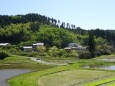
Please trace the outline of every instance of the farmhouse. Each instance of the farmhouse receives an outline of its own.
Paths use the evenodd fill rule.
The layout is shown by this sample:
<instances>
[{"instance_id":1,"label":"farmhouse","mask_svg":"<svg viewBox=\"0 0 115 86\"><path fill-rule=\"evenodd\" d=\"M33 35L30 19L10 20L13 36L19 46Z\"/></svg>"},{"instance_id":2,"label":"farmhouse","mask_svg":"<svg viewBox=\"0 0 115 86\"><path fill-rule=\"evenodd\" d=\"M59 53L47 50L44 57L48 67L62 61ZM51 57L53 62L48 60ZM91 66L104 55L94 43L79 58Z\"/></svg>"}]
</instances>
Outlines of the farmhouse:
<instances>
[{"instance_id":1,"label":"farmhouse","mask_svg":"<svg viewBox=\"0 0 115 86\"><path fill-rule=\"evenodd\" d=\"M87 48L83 47L76 43L70 43L69 42L68 47L64 48L66 51L69 51L74 50L79 51Z\"/></svg>"},{"instance_id":2,"label":"farmhouse","mask_svg":"<svg viewBox=\"0 0 115 86\"><path fill-rule=\"evenodd\" d=\"M70 47L66 47L63 49L67 52L69 52L73 49Z\"/></svg>"},{"instance_id":3,"label":"farmhouse","mask_svg":"<svg viewBox=\"0 0 115 86\"><path fill-rule=\"evenodd\" d=\"M40 46L44 46L44 43L36 43L34 44L30 45L32 46L25 46L23 47L23 51L26 52L36 51L37 47Z\"/></svg>"}]
</instances>

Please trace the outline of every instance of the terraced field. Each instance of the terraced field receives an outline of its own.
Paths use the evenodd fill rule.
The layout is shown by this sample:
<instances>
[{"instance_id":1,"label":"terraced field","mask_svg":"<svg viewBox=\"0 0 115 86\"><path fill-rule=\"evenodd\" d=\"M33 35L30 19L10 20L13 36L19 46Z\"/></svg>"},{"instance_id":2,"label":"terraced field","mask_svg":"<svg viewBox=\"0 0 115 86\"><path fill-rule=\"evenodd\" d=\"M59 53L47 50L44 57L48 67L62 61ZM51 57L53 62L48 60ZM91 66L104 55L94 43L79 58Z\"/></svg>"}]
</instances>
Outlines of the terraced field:
<instances>
[{"instance_id":1,"label":"terraced field","mask_svg":"<svg viewBox=\"0 0 115 86\"><path fill-rule=\"evenodd\" d=\"M89 83L94 82L95 82L109 78L113 77L114 75L115 77L115 72L102 71L94 70L81 70L73 69L75 70L71 70L57 73L48 75L46 76L42 76L44 77L39 78L38 83L42 86L82 86Z\"/></svg>"}]
</instances>

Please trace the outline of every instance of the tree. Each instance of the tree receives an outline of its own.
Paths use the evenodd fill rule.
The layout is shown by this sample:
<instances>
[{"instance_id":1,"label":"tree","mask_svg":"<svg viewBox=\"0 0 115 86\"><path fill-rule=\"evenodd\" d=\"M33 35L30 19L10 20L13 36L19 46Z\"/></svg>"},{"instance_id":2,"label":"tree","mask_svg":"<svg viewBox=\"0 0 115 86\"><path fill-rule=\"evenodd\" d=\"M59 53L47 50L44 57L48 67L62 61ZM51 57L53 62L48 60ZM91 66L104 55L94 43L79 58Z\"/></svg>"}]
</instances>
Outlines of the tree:
<instances>
[{"instance_id":1,"label":"tree","mask_svg":"<svg viewBox=\"0 0 115 86\"><path fill-rule=\"evenodd\" d=\"M39 25L40 26L39 22L33 22L35 23L31 23L30 26L30 30L32 30L34 32L39 32L39 27L40 29Z\"/></svg>"},{"instance_id":2,"label":"tree","mask_svg":"<svg viewBox=\"0 0 115 86\"><path fill-rule=\"evenodd\" d=\"M0 60L5 58L8 57L10 56L5 52L1 52L0 50Z\"/></svg>"},{"instance_id":3,"label":"tree","mask_svg":"<svg viewBox=\"0 0 115 86\"><path fill-rule=\"evenodd\" d=\"M44 29L40 31L37 35L38 35L37 40L37 41L45 43L46 45L53 46L57 46L59 48L64 48L65 47L70 43L74 42L76 39L76 35L66 30L59 28L46 28L48 29Z\"/></svg>"},{"instance_id":4,"label":"tree","mask_svg":"<svg viewBox=\"0 0 115 86\"><path fill-rule=\"evenodd\" d=\"M95 43L93 34L89 34L89 38L88 45L88 49L91 54L91 58L95 57L94 56L95 48Z\"/></svg>"}]
</instances>

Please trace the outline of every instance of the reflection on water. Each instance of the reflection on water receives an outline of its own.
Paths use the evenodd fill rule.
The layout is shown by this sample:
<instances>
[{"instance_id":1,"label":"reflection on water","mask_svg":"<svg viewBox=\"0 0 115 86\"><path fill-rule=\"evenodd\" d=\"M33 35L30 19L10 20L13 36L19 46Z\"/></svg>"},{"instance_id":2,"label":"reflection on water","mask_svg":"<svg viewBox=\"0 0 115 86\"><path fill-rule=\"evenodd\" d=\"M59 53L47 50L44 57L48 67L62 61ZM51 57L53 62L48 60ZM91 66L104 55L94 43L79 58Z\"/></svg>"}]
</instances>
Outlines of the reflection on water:
<instances>
[{"instance_id":1,"label":"reflection on water","mask_svg":"<svg viewBox=\"0 0 115 86\"><path fill-rule=\"evenodd\" d=\"M14 65L7 64L5 65L0 65L0 86L8 86L7 79L8 81L8 79L21 74L30 72L35 71L47 69L51 67L52 66L40 65L21 65L17 64L19 65L15 64L16 65L12 64Z\"/></svg>"},{"instance_id":2,"label":"reflection on water","mask_svg":"<svg viewBox=\"0 0 115 86\"><path fill-rule=\"evenodd\" d=\"M111 65L109 66L84 66L84 68L93 68L106 69L115 70L115 65Z\"/></svg>"}]
</instances>

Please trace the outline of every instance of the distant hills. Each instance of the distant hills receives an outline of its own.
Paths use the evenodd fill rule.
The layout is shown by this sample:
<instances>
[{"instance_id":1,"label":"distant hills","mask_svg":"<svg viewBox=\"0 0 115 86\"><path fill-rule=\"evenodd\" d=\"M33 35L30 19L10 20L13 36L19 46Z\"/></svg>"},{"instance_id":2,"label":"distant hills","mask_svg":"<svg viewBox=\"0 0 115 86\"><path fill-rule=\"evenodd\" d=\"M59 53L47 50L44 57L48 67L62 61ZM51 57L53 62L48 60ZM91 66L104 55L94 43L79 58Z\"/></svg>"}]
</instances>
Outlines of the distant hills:
<instances>
[{"instance_id":1,"label":"distant hills","mask_svg":"<svg viewBox=\"0 0 115 86\"><path fill-rule=\"evenodd\" d=\"M73 24L62 22L59 20L53 19L55 18L50 18L46 16L38 14L32 13L28 13L30 14L22 15L17 15L13 16L9 15L0 15L0 42L12 42L7 40L11 40L13 41L17 39L19 39L14 43L18 43L28 41L30 38L34 41L35 41L36 37L35 38L35 33L34 35L32 39L31 37L30 34L34 33L32 32L36 33L37 34L41 28L42 26L42 28L46 26L46 28L51 27L49 28L53 27L58 28L62 28L69 31L69 32L73 32L74 34L79 35L85 36L89 34L89 33L93 33L95 37L102 37L102 38L107 40L109 44L111 44L114 48L115 44L115 30L103 30L98 28L98 29L89 30L85 30L79 27L77 27ZM12 39L14 35L18 38L16 38ZM16 30L18 27L18 31L16 33ZM9 30L9 32L5 30L5 29ZM20 39L17 37L20 36ZM11 29L8 28L12 28L12 32ZM28 27L30 29L27 29ZM24 29L25 27L26 29ZM13 32L14 30L14 34Z\"/></svg>"}]
</instances>

